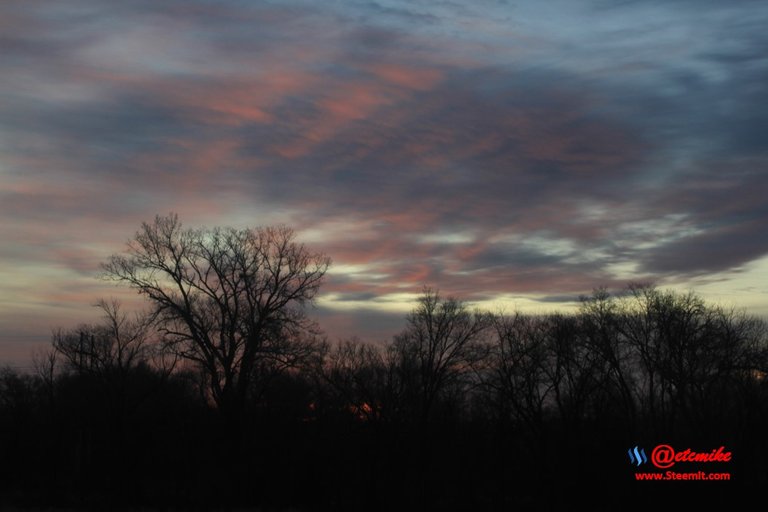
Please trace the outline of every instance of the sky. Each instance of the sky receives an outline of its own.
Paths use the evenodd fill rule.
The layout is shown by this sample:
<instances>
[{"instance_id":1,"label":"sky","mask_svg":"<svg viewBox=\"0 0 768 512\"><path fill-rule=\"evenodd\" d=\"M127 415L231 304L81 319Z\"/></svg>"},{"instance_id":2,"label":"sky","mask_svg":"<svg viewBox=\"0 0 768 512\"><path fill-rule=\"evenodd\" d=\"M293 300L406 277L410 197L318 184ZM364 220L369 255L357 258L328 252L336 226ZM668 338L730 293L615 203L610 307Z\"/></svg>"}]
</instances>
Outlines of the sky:
<instances>
[{"instance_id":1,"label":"sky","mask_svg":"<svg viewBox=\"0 0 768 512\"><path fill-rule=\"evenodd\" d=\"M100 262L121 251L143 222L174 211L188 227L289 225L309 248L327 253L334 261L312 312L331 339L387 340L404 326L404 317L425 285L486 309L531 312L572 311L581 296L600 286L615 290L637 281L698 293L710 301L768 317L768 2L743 0L401 1L248 2L241 0L127 0L122 2L6 0L0 4L0 361L24 365L31 353L49 345L52 330L98 320L95 300L114 296L133 308L142 306L132 291L98 279Z\"/></svg>"}]
</instances>

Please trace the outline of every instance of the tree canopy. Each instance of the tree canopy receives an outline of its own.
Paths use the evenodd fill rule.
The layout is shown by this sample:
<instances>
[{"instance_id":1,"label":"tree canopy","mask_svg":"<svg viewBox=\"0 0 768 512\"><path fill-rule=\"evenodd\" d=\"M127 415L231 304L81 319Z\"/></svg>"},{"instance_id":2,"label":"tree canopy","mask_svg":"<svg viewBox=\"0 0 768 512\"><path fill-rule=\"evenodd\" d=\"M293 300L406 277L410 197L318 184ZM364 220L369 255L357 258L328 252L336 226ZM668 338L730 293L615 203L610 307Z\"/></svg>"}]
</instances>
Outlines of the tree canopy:
<instances>
[{"instance_id":1,"label":"tree canopy","mask_svg":"<svg viewBox=\"0 0 768 512\"><path fill-rule=\"evenodd\" d=\"M103 267L105 277L131 286L148 299L166 345L183 357L196 363L203 371L211 397L218 407L236 409L242 405L265 368L293 365L312 352L314 340L312 323L307 320L303 307L315 297L331 261L325 254L311 251L296 241L294 231L284 226L247 229L223 228L184 229L176 214L156 217L153 223L143 223L123 254L112 255Z\"/></svg>"}]
</instances>

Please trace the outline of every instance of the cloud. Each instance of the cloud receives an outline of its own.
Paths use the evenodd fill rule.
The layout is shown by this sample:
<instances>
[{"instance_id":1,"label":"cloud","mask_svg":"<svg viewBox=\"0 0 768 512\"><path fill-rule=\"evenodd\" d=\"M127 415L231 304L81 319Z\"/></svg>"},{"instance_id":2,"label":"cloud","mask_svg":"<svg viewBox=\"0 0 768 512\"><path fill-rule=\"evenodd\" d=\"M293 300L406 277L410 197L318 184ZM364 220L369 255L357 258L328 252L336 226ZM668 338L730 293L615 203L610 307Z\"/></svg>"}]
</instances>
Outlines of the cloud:
<instances>
[{"instance_id":1,"label":"cloud","mask_svg":"<svg viewBox=\"0 0 768 512\"><path fill-rule=\"evenodd\" d=\"M90 302L88 280L102 257L119 249L141 223L159 213L178 211L186 225L287 223L297 228L303 241L330 254L336 265L325 286L327 318L363 304L403 309L425 283L475 301L515 293L553 304L603 285L618 288L629 280L687 279L742 269L768 254L765 225L766 115L768 63L762 56L768 10L761 3L715 4L632 2L561 2L545 16L543 4L483 2L459 8L450 4L373 2L249 4L238 2L123 2L115 8L84 0L46 8L31 2L7 2L0 10L3 56L0 65L0 212L1 260L14 268L25 263L58 270L56 280L83 291L66 297L42 284L43 277L14 282L14 298L40 302L34 288L64 300ZM8 317L8 332L19 331ZM349 320L349 329L366 321Z\"/></svg>"}]
</instances>

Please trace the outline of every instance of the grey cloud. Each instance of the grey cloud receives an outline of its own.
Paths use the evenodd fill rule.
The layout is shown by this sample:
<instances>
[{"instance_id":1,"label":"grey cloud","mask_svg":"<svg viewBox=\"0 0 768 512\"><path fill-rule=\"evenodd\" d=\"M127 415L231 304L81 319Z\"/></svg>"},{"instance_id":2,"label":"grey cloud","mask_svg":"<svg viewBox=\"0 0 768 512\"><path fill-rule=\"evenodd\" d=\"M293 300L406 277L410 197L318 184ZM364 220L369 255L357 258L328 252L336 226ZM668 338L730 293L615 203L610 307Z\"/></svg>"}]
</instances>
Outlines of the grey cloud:
<instances>
[{"instance_id":1,"label":"grey cloud","mask_svg":"<svg viewBox=\"0 0 768 512\"><path fill-rule=\"evenodd\" d=\"M676 34L666 46L653 40L658 31L694 26L682 6L673 20L664 20L662 3L649 6L630 33L619 27L604 33L577 34L582 45L563 46L555 34L540 34L553 43L496 60L478 54L451 61L451 50L465 48L450 17L429 13L431 29L416 28L425 3L405 13L379 4L358 4L351 10L298 4L254 6L243 3L121 3L118 15L88 1L56 14L21 8L21 21L4 36L6 56L0 64L0 95L11 100L0 106L4 161L13 163L13 175L34 176L36 181L78 186L90 179L103 183L103 192L88 191L81 197L56 198L28 187L0 207L22 218L35 207L75 218L77 213L117 217L142 210L166 211L181 203L196 205L220 192L227 197L221 209L255 204L266 210L293 210L307 228L337 219L378 222L374 239L361 248L355 232L325 243L336 259L367 258L386 269L392 281L441 281L454 290L514 288L572 292L599 281L617 281L603 266L618 261L639 261L646 272L690 274L733 268L767 253L763 231L766 152L768 61L759 57L768 40L748 18L765 19L765 10L755 3L742 16L725 7L701 20L702 45L665 58L661 53L679 41ZM574 241L577 248L602 250L604 258L574 263L568 256L490 244L474 253L461 244L417 244L414 236L454 230L470 231L480 241L499 235L531 235L543 230ZM110 62L100 45L111 34L143 22L156 24L167 21L171 49ZM648 222L676 213L701 232L652 248L632 248L635 238L619 239L623 223ZM259 107L266 119L217 117L214 102L237 94L230 108ZM273 98L259 99L274 74L300 72L290 86L276 85ZM355 283L338 277L328 282L355 300L369 298L374 291L346 290ZM75 100L32 88L45 80L70 87ZM617 213L589 217L583 206L610 205ZM374 65L399 66L395 80L376 74ZM378 23L372 13L388 10L388 23ZM223 142L226 150L204 152ZM207 158L205 173L194 167ZM518 50L503 38L495 43ZM735 171L744 164L752 170L745 174ZM729 44L719 49L719 39L727 36ZM450 43L440 55L433 52L444 43Z\"/></svg>"},{"instance_id":2,"label":"grey cloud","mask_svg":"<svg viewBox=\"0 0 768 512\"><path fill-rule=\"evenodd\" d=\"M577 302L581 299L581 295L549 295L541 297L532 299L538 302L547 303L554 303L559 304L573 302Z\"/></svg>"},{"instance_id":3,"label":"grey cloud","mask_svg":"<svg viewBox=\"0 0 768 512\"><path fill-rule=\"evenodd\" d=\"M405 326L405 313L394 313L370 310L361 310L352 315L348 312L319 307L314 309L313 314L323 328L330 341L346 340L362 334L362 341L369 342L376 342L389 341Z\"/></svg>"},{"instance_id":4,"label":"grey cloud","mask_svg":"<svg viewBox=\"0 0 768 512\"><path fill-rule=\"evenodd\" d=\"M699 274L739 268L743 264L768 254L768 237L764 233L768 216L756 222L750 222L718 229L696 236L692 236L666 245L648 254L643 258L645 270L653 273Z\"/></svg>"}]
</instances>

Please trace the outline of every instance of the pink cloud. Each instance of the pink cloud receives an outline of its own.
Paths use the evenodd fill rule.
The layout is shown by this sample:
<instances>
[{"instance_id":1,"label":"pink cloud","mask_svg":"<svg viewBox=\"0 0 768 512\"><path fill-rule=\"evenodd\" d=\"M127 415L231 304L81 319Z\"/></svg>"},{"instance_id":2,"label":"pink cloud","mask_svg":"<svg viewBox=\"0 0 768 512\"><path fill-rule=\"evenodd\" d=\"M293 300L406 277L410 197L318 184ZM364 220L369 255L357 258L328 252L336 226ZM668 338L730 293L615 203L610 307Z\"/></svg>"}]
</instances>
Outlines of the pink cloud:
<instances>
[{"instance_id":1,"label":"pink cloud","mask_svg":"<svg viewBox=\"0 0 768 512\"><path fill-rule=\"evenodd\" d=\"M432 69L425 67L412 67L389 63L375 63L369 66L364 66L364 68L380 79L388 83L409 89L420 91L429 90L433 88L442 79L443 75L441 71L437 69Z\"/></svg>"}]
</instances>

